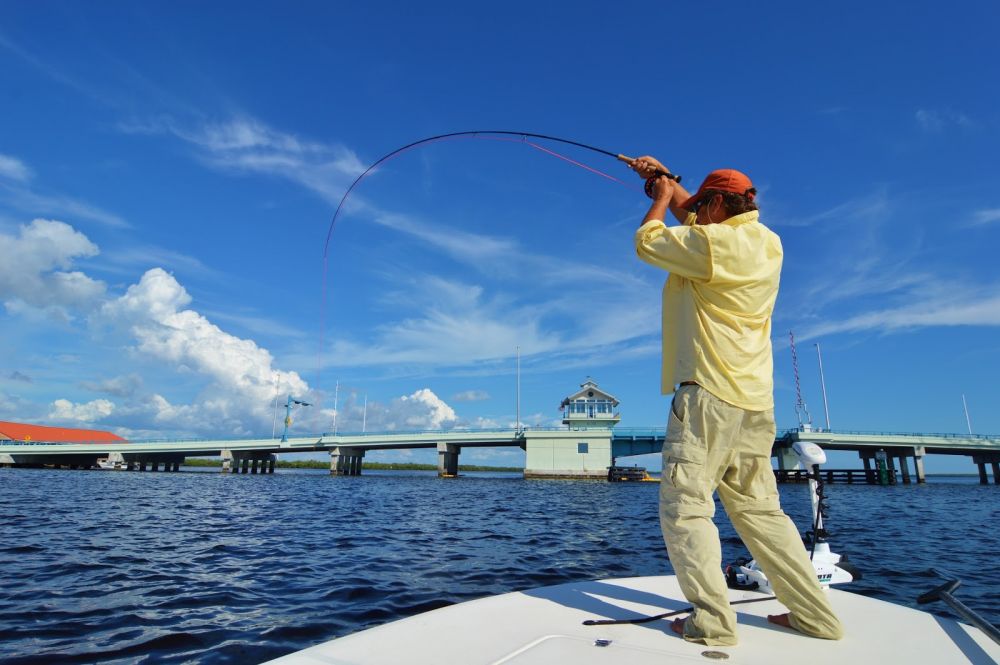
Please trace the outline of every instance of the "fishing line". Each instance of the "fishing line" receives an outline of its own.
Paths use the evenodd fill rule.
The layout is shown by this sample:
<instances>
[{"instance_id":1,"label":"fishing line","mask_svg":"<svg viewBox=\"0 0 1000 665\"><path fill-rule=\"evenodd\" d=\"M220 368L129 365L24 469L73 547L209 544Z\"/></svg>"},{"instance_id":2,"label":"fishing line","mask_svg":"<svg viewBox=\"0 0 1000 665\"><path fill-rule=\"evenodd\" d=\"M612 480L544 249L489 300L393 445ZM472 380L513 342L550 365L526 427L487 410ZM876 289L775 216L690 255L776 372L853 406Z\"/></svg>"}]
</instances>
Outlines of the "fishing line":
<instances>
[{"instance_id":1,"label":"fishing line","mask_svg":"<svg viewBox=\"0 0 1000 665\"><path fill-rule=\"evenodd\" d=\"M596 171L587 166L539 146L526 141L528 137L571 145L605 155L630 164L634 159L620 153L616 153L580 142L536 133L496 130L479 130L448 133L419 140L391 151L374 162L352 182L339 203L331 220L324 246L324 259L327 259L330 238L335 224L343 206L356 186L372 171L381 164L399 154L421 145L459 137L520 136L526 144L570 162L585 169ZM656 175L666 177L679 183L683 179L679 175L657 170ZM606 177L611 177L602 173Z\"/></svg>"},{"instance_id":2,"label":"fishing line","mask_svg":"<svg viewBox=\"0 0 1000 665\"><path fill-rule=\"evenodd\" d=\"M422 145L459 138L469 138L499 140L522 143L595 174L630 187L627 183L610 175L528 140L529 137L573 146L611 157L630 165L635 160L623 154L614 152L580 142L548 135L526 132L499 130L480 130L447 133L418 140L396 149L382 156L368 167L351 183L339 203L332 217L324 244L322 278L322 290L319 352L317 364L317 374L322 366L325 326L325 313L327 298L327 283L329 244L335 224L348 198L361 181L380 165L401 154ZM678 183L682 180L681 176L661 170L655 170L654 178L665 177ZM506 137L521 137L519 140ZM320 378L317 376L317 390Z\"/></svg>"}]
</instances>

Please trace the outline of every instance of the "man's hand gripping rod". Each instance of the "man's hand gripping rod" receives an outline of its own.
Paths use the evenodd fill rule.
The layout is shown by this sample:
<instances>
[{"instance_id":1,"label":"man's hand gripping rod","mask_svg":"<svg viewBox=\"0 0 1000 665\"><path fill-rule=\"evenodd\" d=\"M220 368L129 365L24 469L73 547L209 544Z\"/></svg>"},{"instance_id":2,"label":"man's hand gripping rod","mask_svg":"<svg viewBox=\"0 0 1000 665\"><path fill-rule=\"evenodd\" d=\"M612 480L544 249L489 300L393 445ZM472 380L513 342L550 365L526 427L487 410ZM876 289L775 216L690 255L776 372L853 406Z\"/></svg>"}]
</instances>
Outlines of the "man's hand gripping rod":
<instances>
[{"instance_id":1,"label":"man's hand gripping rod","mask_svg":"<svg viewBox=\"0 0 1000 665\"><path fill-rule=\"evenodd\" d=\"M644 188L646 193L649 198L653 198L653 184L658 177L665 177L677 183L681 183L682 176L660 169L656 169L653 176L647 179ZM627 164L631 167L635 161L635 159L622 154L617 154L617 159Z\"/></svg>"}]
</instances>

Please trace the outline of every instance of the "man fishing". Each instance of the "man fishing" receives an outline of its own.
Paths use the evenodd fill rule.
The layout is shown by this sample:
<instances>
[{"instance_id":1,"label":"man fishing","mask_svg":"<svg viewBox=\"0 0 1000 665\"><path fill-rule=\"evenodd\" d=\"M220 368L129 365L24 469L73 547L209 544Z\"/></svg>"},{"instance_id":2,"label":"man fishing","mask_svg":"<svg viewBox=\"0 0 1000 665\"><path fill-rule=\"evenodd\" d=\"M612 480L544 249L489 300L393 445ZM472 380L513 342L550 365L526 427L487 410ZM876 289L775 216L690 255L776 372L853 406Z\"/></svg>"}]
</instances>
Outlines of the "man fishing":
<instances>
[{"instance_id":1,"label":"man fishing","mask_svg":"<svg viewBox=\"0 0 1000 665\"><path fill-rule=\"evenodd\" d=\"M728 601L727 586L721 567L721 544L713 519L715 491L742 540L771 581L776 596L791 612L767 617L772 622L818 638L840 639L844 632L817 580L815 572L793 522L781 511L770 455L775 435L772 352L770 338L771 316L777 295L783 254L780 238L759 222L754 188L746 174L728 169L711 172L693 196L662 173L670 173L658 160L648 156L635 159L630 166L644 179L653 202L634 238L639 258L670 273L663 290L662 319L662 394L674 393L664 447L659 512L664 541L682 591L695 610L688 617L675 620L671 627L686 640L709 645L736 645L737 616ZM668 227L664 224L668 208L683 225Z\"/></svg>"}]
</instances>

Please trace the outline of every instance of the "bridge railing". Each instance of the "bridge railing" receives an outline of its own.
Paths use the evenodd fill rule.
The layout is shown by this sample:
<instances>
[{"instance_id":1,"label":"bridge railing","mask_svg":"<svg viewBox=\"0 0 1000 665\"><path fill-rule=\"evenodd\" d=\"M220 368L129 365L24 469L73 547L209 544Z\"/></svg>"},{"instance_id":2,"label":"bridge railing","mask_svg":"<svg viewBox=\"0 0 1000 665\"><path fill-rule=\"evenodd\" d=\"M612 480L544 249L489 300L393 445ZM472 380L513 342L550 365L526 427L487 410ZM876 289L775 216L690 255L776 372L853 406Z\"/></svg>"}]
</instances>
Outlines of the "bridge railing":
<instances>
[{"instance_id":1,"label":"bridge railing","mask_svg":"<svg viewBox=\"0 0 1000 665\"><path fill-rule=\"evenodd\" d=\"M813 428L808 430L800 428L791 428L781 432L779 436L785 436L796 433L801 434L810 434L814 433L865 436L893 436L916 437L931 437L951 439L960 439L964 440L973 439L991 441L1000 440L1000 435L956 433L932 433L910 432L894 432L878 431L831 429Z\"/></svg>"},{"instance_id":2,"label":"bridge railing","mask_svg":"<svg viewBox=\"0 0 1000 665\"><path fill-rule=\"evenodd\" d=\"M866 436L933 437L958 440L978 440L1000 443L1000 435L945 433L896 432L813 428L808 431L797 427L777 431L776 438L786 438L793 434L822 434ZM255 437L156 438L148 439L134 439L126 441L100 441L52 442L35 440L25 441L2 439L0 445L22 446L29 445L68 445L91 444L97 445L118 444L186 444L212 442L238 442L254 439L280 441L277 437ZM456 428L446 429L398 430L356 432L333 432L295 434L292 438L299 439L339 437L364 437L411 436L464 433L479 433L505 431L516 432L515 428ZM664 437L666 427L569 428L562 426L531 426L521 428L521 432L532 431L574 431L585 432L589 429L600 431L610 430L614 438L631 438Z\"/></svg>"}]
</instances>

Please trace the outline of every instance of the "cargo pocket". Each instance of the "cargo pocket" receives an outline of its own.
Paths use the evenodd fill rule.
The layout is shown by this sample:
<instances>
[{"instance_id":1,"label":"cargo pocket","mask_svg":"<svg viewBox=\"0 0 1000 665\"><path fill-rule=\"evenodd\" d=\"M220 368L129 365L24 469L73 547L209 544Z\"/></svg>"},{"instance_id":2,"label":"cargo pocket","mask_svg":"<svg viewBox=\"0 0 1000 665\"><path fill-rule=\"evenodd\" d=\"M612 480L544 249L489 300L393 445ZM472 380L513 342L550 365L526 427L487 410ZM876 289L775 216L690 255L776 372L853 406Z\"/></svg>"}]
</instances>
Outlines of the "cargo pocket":
<instances>
[{"instance_id":1,"label":"cargo pocket","mask_svg":"<svg viewBox=\"0 0 1000 665\"><path fill-rule=\"evenodd\" d=\"M692 434L686 421L689 399L683 399L688 396L680 396L671 407L669 411L667 432L663 452L663 461L662 490L671 496L672 502L678 504L700 504L704 501L706 450L704 443Z\"/></svg>"}]
</instances>

